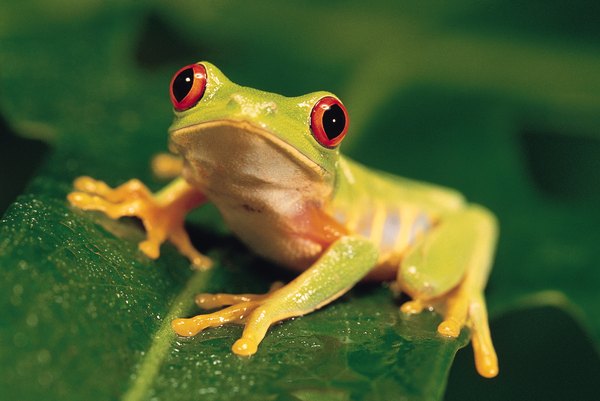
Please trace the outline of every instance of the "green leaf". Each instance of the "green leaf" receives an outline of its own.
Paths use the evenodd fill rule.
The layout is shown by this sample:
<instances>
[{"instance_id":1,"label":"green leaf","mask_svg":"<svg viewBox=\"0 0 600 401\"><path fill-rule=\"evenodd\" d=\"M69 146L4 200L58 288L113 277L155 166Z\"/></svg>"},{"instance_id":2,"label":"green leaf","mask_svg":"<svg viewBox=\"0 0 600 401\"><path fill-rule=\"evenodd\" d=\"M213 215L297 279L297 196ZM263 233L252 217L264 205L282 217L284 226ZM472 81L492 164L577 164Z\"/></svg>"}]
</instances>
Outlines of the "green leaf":
<instances>
[{"instance_id":1,"label":"green leaf","mask_svg":"<svg viewBox=\"0 0 600 401\"><path fill-rule=\"evenodd\" d=\"M454 187L498 213L503 231L487 295L501 366L501 377L492 381L475 378L471 354L462 351L450 376L448 399L532 396L542 384L547 391L545 398L593 399L595 378L600 374L600 298L598 181L600 93L600 54L591 38L599 31L585 2L574 2L569 12L544 3L545 16L538 17L535 2L504 9L467 2L412 4L401 2L314 1L305 3L155 2L151 4L43 1L1 3L0 48L0 129L0 202L8 206L0 225L0 394L9 399L122 399L391 400L441 400L454 356L469 340L466 330L457 340L442 339L434 332L440 317L432 313L404 319L385 285L359 286L334 304L314 313L272 327L256 356L244 360L229 351L242 328L234 326L211 329L191 339L177 338L169 328L171 318L199 313L192 303L195 292L264 292L274 280L290 280L289 274L253 255L228 234L213 207L193 214L188 227L196 244L216 261L213 271L197 274L171 246L164 246L160 260L151 261L136 250L144 232L134 220L112 221L103 216L70 208L65 200L74 178L85 173L115 185L135 176L158 190L148 165L153 154L164 150L171 115L166 86L173 71L200 58L212 61L237 83L291 95L328 88L342 97L352 116L352 131L343 149L351 156L377 168ZM39 140L49 142L52 149L45 160ZM37 176L16 201L37 164ZM559 363L562 381L553 376Z\"/></svg>"},{"instance_id":2,"label":"green leaf","mask_svg":"<svg viewBox=\"0 0 600 401\"><path fill-rule=\"evenodd\" d=\"M387 290L379 287L363 288L322 311L272 328L256 356L245 360L230 352L232 341L241 334L240 327L226 327L206 331L191 339L177 339L170 327L170 320L193 313L192 300L195 293L228 288L235 292L265 291L267 283L280 277L260 268L265 263L253 257L235 242L226 238L219 241L211 254L217 262L216 268L206 273L191 273L185 261L170 249L155 263L138 254L135 243L142 237L137 226L69 210L61 199L30 195L22 198L11 207L2 225L0 248L5 275L2 285L5 294L1 338L11 343L18 353L3 347L3 366L16 366L1 376L10 395L24 399L34 398L44 391L53 398L84 397L109 398L120 393L124 400L160 398L187 399L192 395L211 395L217 398L267 399L285 395L302 399L325 399L332 394L346 398L379 394L373 399L385 399L399 393L416 398L437 398L456 350L467 341L466 333L457 340L439 339L433 334L440 317L428 313L416 319L401 320ZM32 371L38 379L30 384Z\"/></svg>"}]
</instances>

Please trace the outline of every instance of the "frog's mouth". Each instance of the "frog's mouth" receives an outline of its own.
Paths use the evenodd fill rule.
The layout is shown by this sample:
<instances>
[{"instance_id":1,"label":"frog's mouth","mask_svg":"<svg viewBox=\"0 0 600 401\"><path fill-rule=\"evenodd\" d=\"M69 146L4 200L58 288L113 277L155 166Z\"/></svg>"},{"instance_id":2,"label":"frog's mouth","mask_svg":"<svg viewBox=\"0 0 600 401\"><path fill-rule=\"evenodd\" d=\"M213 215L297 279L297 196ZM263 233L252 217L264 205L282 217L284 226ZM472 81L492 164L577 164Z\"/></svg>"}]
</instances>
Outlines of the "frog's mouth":
<instances>
[{"instance_id":1,"label":"frog's mouth","mask_svg":"<svg viewBox=\"0 0 600 401\"><path fill-rule=\"evenodd\" d=\"M217 120L177 129L170 132L170 149L183 157L185 166L184 174L188 180L193 180L201 176L211 180L213 186L222 186L216 180L224 180L244 186L266 184L298 190L321 191L330 186L330 177L326 170L295 148L272 133L247 121L227 120Z\"/></svg>"}]
</instances>

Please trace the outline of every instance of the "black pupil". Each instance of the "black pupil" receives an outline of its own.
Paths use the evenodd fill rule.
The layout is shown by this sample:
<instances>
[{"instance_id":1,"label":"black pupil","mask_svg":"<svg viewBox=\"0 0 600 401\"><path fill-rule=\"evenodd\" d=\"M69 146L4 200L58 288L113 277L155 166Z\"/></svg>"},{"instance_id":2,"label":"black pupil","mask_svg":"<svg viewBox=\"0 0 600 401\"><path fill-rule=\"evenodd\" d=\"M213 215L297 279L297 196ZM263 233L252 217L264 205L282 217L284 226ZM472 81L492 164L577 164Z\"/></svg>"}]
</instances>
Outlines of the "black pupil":
<instances>
[{"instance_id":1,"label":"black pupil","mask_svg":"<svg viewBox=\"0 0 600 401\"><path fill-rule=\"evenodd\" d=\"M329 140L333 140L342 133L346 124L346 120L345 115L342 109L339 105L335 104L331 106L324 113L322 119L323 126L325 133Z\"/></svg>"},{"instance_id":2,"label":"black pupil","mask_svg":"<svg viewBox=\"0 0 600 401\"><path fill-rule=\"evenodd\" d=\"M174 80L172 89L174 96L179 103L184 99L191 89L193 84L194 74L193 70L191 67L180 72Z\"/></svg>"}]
</instances>

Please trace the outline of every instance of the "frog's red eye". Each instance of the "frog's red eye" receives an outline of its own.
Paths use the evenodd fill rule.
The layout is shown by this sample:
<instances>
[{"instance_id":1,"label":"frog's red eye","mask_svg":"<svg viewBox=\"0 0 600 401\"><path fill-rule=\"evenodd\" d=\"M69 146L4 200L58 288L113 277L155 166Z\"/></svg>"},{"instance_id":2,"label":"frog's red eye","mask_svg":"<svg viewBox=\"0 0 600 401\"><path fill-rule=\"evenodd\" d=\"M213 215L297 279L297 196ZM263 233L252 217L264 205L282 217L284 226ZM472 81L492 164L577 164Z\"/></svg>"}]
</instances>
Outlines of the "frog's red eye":
<instances>
[{"instance_id":1,"label":"frog's red eye","mask_svg":"<svg viewBox=\"0 0 600 401\"><path fill-rule=\"evenodd\" d=\"M348 115L345 107L338 99L332 96L328 96L320 99L313 108L311 114L311 129L314 136L320 144L328 148L332 148L338 145L346 135L349 123Z\"/></svg>"},{"instance_id":2,"label":"frog's red eye","mask_svg":"<svg viewBox=\"0 0 600 401\"><path fill-rule=\"evenodd\" d=\"M176 111L184 111L196 105L203 95L205 90L207 78L206 70L204 66L200 64L193 64L184 67L177 71L173 77L170 84L170 98Z\"/></svg>"}]
</instances>

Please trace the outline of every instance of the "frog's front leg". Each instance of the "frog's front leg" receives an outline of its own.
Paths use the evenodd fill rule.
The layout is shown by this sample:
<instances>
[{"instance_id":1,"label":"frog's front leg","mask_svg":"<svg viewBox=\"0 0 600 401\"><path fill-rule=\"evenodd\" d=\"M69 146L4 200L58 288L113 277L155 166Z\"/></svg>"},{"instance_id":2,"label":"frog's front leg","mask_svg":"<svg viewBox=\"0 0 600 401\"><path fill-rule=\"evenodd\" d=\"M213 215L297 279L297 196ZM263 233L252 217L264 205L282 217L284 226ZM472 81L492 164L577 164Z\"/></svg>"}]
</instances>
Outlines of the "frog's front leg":
<instances>
[{"instance_id":1,"label":"frog's front leg","mask_svg":"<svg viewBox=\"0 0 600 401\"><path fill-rule=\"evenodd\" d=\"M152 259L158 258L160 251L160 246L164 241L169 240L198 268L203 269L210 267L211 263L210 259L198 252L192 244L184 227L184 220L187 213L195 207L205 202L205 198L203 194L189 185L186 181L181 178L175 180L155 195L151 193L145 185L138 180L133 179L120 186L113 189L103 182L87 177L79 177L74 183L75 191L68 195L68 199L71 204L82 209L100 211L114 219L126 216L135 216L141 219L147 232L147 239L139 244L139 249Z\"/></svg>"},{"instance_id":2,"label":"frog's front leg","mask_svg":"<svg viewBox=\"0 0 600 401\"><path fill-rule=\"evenodd\" d=\"M288 318L304 315L329 303L343 294L368 273L377 261L378 251L370 241L357 236L342 236L330 245L318 260L307 270L286 285L262 296L252 296L213 314L201 315L188 319L177 319L172 322L173 329L182 336L191 336L207 327L219 326L229 322L246 324L242 336L231 348L235 354L247 356L256 353L259 344L272 324ZM227 298L222 304L229 304L231 299Z\"/></svg>"},{"instance_id":3,"label":"frog's front leg","mask_svg":"<svg viewBox=\"0 0 600 401\"><path fill-rule=\"evenodd\" d=\"M438 327L438 332L443 335L456 338L464 325L471 329L476 366L479 373L485 377L495 377L498 372L497 357L491 340L483 291L488 277L497 238L497 224L493 215L484 208L474 205L444 217L440 223L420 239L404 258L398 273L398 286L414 299L402 305L401 310L406 313L418 313L426 305L442 305L444 320Z\"/></svg>"}]
</instances>

